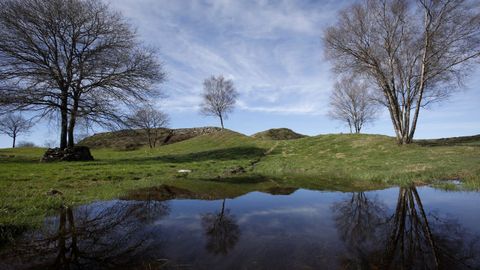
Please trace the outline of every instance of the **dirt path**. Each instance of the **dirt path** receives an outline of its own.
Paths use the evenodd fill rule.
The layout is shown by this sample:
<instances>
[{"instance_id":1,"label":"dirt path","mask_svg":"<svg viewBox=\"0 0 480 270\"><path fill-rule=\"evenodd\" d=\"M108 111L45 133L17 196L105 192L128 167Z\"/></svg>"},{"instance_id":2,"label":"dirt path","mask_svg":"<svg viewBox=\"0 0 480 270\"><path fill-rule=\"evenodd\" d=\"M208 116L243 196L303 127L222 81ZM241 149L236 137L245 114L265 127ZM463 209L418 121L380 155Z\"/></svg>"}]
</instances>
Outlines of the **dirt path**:
<instances>
[{"instance_id":1,"label":"dirt path","mask_svg":"<svg viewBox=\"0 0 480 270\"><path fill-rule=\"evenodd\" d=\"M264 152L262 156L254 160L250 163L250 170L254 170L256 164L257 164L264 158L274 151L278 146L279 144L279 142L276 142L272 147L265 152Z\"/></svg>"}]
</instances>

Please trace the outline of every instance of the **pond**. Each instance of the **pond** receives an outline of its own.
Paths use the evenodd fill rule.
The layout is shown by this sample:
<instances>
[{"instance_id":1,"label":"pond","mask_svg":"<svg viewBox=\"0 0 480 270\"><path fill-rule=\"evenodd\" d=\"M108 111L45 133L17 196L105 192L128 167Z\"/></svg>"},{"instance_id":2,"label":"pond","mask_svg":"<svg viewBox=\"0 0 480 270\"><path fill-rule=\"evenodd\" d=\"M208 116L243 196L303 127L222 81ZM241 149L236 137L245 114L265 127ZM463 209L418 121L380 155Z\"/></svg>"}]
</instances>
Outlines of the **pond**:
<instances>
[{"instance_id":1,"label":"pond","mask_svg":"<svg viewBox=\"0 0 480 270\"><path fill-rule=\"evenodd\" d=\"M0 269L480 269L480 192L448 192L426 186L349 193L286 189L280 189L274 194L254 192L232 199L218 199L206 198L187 192L165 192L164 187L151 192L138 192L119 200L97 202L75 208L63 207L57 216L47 218L42 229L25 233L16 240L15 244L3 250L0 255Z\"/></svg>"}]
</instances>

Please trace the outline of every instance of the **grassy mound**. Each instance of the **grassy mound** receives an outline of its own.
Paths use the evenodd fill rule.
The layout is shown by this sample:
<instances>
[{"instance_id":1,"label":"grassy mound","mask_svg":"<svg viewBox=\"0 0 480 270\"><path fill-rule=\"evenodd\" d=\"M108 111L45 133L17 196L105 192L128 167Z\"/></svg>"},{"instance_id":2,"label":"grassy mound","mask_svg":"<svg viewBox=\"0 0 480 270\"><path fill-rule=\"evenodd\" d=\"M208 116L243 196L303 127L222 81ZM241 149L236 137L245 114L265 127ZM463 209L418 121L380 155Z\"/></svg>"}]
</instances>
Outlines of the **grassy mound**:
<instances>
[{"instance_id":1,"label":"grassy mound","mask_svg":"<svg viewBox=\"0 0 480 270\"><path fill-rule=\"evenodd\" d=\"M147 136L145 130L138 129L136 130L125 130L109 132L99 133L81 140L78 144L92 148L111 148L119 150L133 150L148 145ZM221 131L221 128L211 127L204 127L200 128L194 128L174 129L160 128L156 130L157 134L157 145L170 144L190 139L202 135L215 133Z\"/></svg>"},{"instance_id":2,"label":"grassy mound","mask_svg":"<svg viewBox=\"0 0 480 270\"><path fill-rule=\"evenodd\" d=\"M290 129L286 128L278 128L276 129L271 129L253 134L252 137L260 139L269 140L289 140L303 138L307 136L295 132Z\"/></svg>"}]
</instances>

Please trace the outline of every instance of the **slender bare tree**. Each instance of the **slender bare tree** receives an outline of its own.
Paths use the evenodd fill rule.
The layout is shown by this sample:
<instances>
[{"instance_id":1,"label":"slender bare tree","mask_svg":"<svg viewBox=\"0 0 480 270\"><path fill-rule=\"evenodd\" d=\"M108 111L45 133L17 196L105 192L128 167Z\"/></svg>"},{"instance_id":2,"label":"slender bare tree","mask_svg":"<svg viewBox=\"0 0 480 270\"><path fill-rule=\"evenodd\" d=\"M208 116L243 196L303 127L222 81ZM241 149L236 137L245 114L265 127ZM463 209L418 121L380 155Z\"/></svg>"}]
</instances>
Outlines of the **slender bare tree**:
<instances>
[{"instance_id":1,"label":"slender bare tree","mask_svg":"<svg viewBox=\"0 0 480 270\"><path fill-rule=\"evenodd\" d=\"M363 75L379 88L379 101L388 108L397 138L400 145L412 142L421 108L433 102L439 101L451 95L461 84L462 79L468 74L480 53L480 2L471 0L365 0L348 7L339 14L337 23L326 30L324 38L327 57L333 62L336 72Z\"/></svg>"},{"instance_id":2,"label":"slender bare tree","mask_svg":"<svg viewBox=\"0 0 480 270\"><path fill-rule=\"evenodd\" d=\"M16 140L18 135L28 133L33 125L31 121L26 119L19 114L9 113L4 116L4 117L0 118L0 133L5 134L13 139L12 147L15 148L16 144Z\"/></svg>"},{"instance_id":3,"label":"slender bare tree","mask_svg":"<svg viewBox=\"0 0 480 270\"><path fill-rule=\"evenodd\" d=\"M150 148L154 148L159 138L160 128L166 128L168 125L169 119L168 115L161 111L155 109L150 105L145 105L135 111L132 115L128 117L127 121L127 125L133 128L143 129L142 130L146 134L149 145Z\"/></svg>"},{"instance_id":4,"label":"slender bare tree","mask_svg":"<svg viewBox=\"0 0 480 270\"><path fill-rule=\"evenodd\" d=\"M0 79L0 103L4 109L33 111L43 116L59 113L61 121L60 148L70 147L74 145L74 130L79 117L101 124L121 119L123 107L154 97L158 92L153 85L164 80L164 74L153 50L144 48L138 43L136 34L121 14L110 9L103 1L89 0L5 0L0 2Z\"/></svg>"},{"instance_id":5,"label":"slender bare tree","mask_svg":"<svg viewBox=\"0 0 480 270\"><path fill-rule=\"evenodd\" d=\"M329 116L333 119L345 122L348 124L351 134L353 130L357 133L359 133L364 125L375 120L378 105L372 98L368 86L365 82L356 81L353 77L343 77L335 84L334 89L330 97L330 107Z\"/></svg>"},{"instance_id":6,"label":"slender bare tree","mask_svg":"<svg viewBox=\"0 0 480 270\"><path fill-rule=\"evenodd\" d=\"M238 93L235 88L232 80L227 80L221 75L217 77L213 76L205 80L203 84L204 85L203 102L201 105L201 113L208 116L215 116L219 117L222 129L224 128L224 119L228 119L228 114L232 112L238 96Z\"/></svg>"}]
</instances>

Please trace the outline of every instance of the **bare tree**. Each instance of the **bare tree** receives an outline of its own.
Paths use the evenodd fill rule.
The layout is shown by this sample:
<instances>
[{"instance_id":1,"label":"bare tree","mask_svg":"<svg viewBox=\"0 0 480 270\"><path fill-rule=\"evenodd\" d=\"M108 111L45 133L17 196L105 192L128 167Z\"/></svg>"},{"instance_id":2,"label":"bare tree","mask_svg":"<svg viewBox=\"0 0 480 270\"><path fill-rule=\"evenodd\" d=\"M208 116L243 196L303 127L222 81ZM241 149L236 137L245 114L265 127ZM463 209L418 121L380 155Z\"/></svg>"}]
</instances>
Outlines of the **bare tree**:
<instances>
[{"instance_id":1,"label":"bare tree","mask_svg":"<svg viewBox=\"0 0 480 270\"><path fill-rule=\"evenodd\" d=\"M23 134L28 133L33 125L31 121L26 119L19 114L9 113L0 119L0 133L6 134L13 139L12 147L15 148L17 136Z\"/></svg>"},{"instance_id":2,"label":"bare tree","mask_svg":"<svg viewBox=\"0 0 480 270\"><path fill-rule=\"evenodd\" d=\"M232 112L234 108L238 94L233 84L233 81L225 79L222 75L217 77L213 76L205 80L203 84L204 88L203 98L203 102L201 105L201 110L202 114L209 116L215 116L219 117L221 124L222 130L224 127L224 119L228 119L228 114Z\"/></svg>"},{"instance_id":3,"label":"bare tree","mask_svg":"<svg viewBox=\"0 0 480 270\"><path fill-rule=\"evenodd\" d=\"M381 90L379 101L389 109L390 114L398 142L403 145L412 142L416 127L420 109L433 102L439 101L451 95L461 84L462 78L466 76L480 54L480 21L479 2L471 0L419 0L415 1L379 0L366 0L353 5L342 11L336 24L326 30L324 38L327 56L334 64L336 72L364 75Z\"/></svg>"},{"instance_id":4,"label":"bare tree","mask_svg":"<svg viewBox=\"0 0 480 270\"><path fill-rule=\"evenodd\" d=\"M160 111L155 109L150 105L146 105L136 110L132 115L128 117L127 122L128 126L135 128L141 129L145 132L150 148L154 148L159 138L160 128L164 128L168 126L169 119L168 115Z\"/></svg>"},{"instance_id":5,"label":"bare tree","mask_svg":"<svg viewBox=\"0 0 480 270\"><path fill-rule=\"evenodd\" d=\"M356 134L360 132L363 126L367 123L371 122L375 119L377 108L377 103L372 99L367 83L357 81L352 77L347 78L343 78L335 84L334 89L330 97L330 107L329 116L333 119L346 122L350 129L350 133L352 133L352 126Z\"/></svg>"},{"instance_id":6,"label":"bare tree","mask_svg":"<svg viewBox=\"0 0 480 270\"><path fill-rule=\"evenodd\" d=\"M0 79L0 103L4 110L26 110L36 112L42 117L56 113L60 113L60 148L70 147L74 145L74 131L77 119L84 118L99 124L105 124L113 120L121 120L122 108L140 101L144 101L158 94L153 85L164 80L164 74L153 50L144 48L138 43L136 34L120 13L112 11L103 1L89 0L6 0L0 2Z\"/></svg>"}]
</instances>

